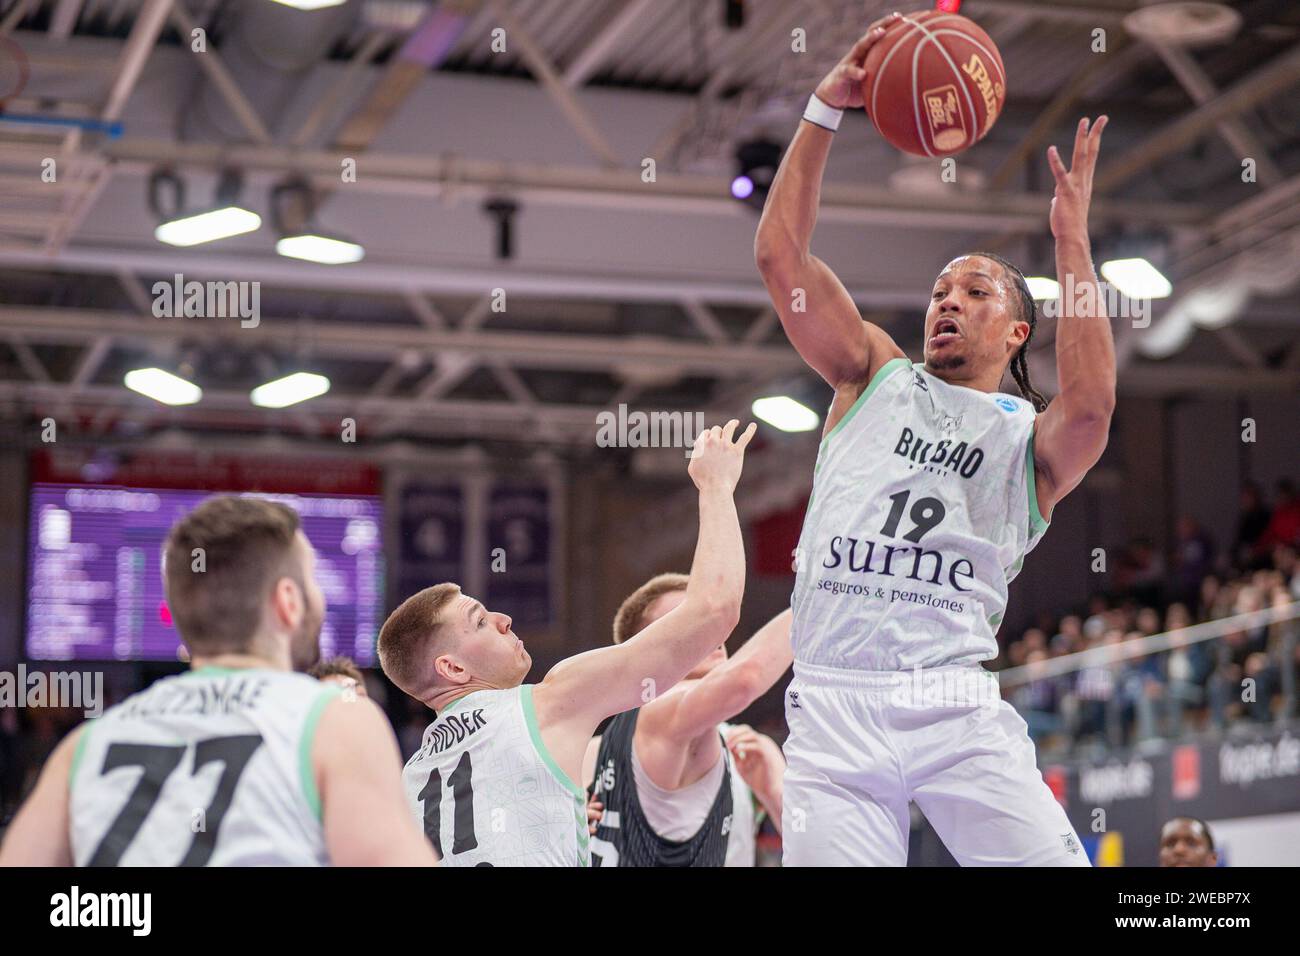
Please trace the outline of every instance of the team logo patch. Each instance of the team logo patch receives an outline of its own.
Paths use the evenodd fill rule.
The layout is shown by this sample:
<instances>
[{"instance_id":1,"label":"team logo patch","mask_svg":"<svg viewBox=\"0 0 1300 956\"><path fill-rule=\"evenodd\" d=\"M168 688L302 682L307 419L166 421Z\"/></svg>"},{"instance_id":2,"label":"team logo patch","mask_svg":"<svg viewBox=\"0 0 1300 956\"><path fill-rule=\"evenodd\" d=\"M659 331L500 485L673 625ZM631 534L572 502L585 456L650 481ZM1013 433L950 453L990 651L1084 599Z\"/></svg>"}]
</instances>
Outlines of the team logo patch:
<instances>
[{"instance_id":1,"label":"team logo patch","mask_svg":"<svg viewBox=\"0 0 1300 956\"><path fill-rule=\"evenodd\" d=\"M1008 397L1000 397L995 400L995 404L1006 412L1011 413L1016 412L1018 407L1015 400Z\"/></svg>"},{"instance_id":2,"label":"team logo patch","mask_svg":"<svg viewBox=\"0 0 1300 956\"><path fill-rule=\"evenodd\" d=\"M793 690L789 692L789 702L792 709L800 709L799 698L798 692Z\"/></svg>"},{"instance_id":3,"label":"team logo patch","mask_svg":"<svg viewBox=\"0 0 1300 956\"><path fill-rule=\"evenodd\" d=\"M1073 833L1068 833L1060 835L1066 851L1077 856L1081 849L1079 844Z\"/></svg>"}]
</instances>

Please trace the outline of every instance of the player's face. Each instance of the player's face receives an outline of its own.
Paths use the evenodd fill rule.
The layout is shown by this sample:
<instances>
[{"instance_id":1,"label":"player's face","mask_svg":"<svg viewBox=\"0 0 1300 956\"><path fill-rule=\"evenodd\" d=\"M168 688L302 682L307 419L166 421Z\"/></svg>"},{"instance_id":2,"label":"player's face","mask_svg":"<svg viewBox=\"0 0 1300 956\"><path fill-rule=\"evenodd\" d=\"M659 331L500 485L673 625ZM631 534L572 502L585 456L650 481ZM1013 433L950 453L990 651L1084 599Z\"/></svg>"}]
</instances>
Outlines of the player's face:
<instances>
[{"instance_id":1,"label":"player's face","mask_svg":"<svg viewBox=\"0 0 1300 956\"><path fill-rule=\"evenodd\" d=\"M319 661L319 640L326 608L325 597L315 578L316 558L314 549L300 530L297 535L297 547L301 557L304 606L300 619L291 639L290 649L292 666L295 671L305 671Z\"/></svg>"},{"instance_id":2,"label":"player's face","mask_svg":"<svg viewBox=\"0 0 1300 956\"><path fill-rule=\"evenodd\" d=\"M495 687L513 687L521 683L531 667L532 661L522 641L513 632L511 618L506 614L488 611L480 602L467 595L460 595L445 612L444 622L454 627L457 636L455 656L462 667L470 674Z\"/></svg>"},{"instance_id":3,"label":"player's face","mask_svg":"<svg viewBox=\"0 0 1300 956\"><path fill-rule=\"evenodd\" d=\"M663 594L647 607L644 617L644 626L648 626L681 605L685 598L685 590L679 590ZM686 679L701 678L727 659L727 653L725 644L717 647L688 673Z\"/></svg>"},{"instance_id":4,"label":"player's face","mask_svg":"<svg viewBox=\"0 0 1300 956\"><path fill-rule=\"evenodd\" d=\"M926 316L924 354L926 368L932 372L963 371L962 377L978 374L991 365L1002 367L1028 334L1028 323L1016 320L1017 302L1004 268L997 262L978 256L960 257L948 264L935 282Z\"/></svg>"},{"instance_id":5,"label":"player's face","mask_svg":"<svg viewBox=\"0 0 1300 956\"><path fill-rule=\"evenodd\" d=\"M1168 822L1162 830L1160 845L1160 867L1214 867L1217 863L1217 855L1210 847L1209 841L1201 826L1196 820L1176 819Z\"/></svg>"}]
</instances>

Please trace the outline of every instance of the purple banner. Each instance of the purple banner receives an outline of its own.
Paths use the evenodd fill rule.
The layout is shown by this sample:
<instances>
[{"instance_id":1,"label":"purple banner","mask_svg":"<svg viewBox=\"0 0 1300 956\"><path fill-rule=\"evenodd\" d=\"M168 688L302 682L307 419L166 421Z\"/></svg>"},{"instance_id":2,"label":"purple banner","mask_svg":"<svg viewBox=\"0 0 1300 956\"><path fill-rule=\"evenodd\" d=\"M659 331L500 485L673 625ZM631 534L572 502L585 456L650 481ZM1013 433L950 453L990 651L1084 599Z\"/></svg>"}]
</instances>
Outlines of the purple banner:
<instances>
[{"instance_id":1,"label":"purple banner","mask_svg":"<svg viewBox=\"0 0 1300 956\"><path fill-rule=\"evenodd\" d=\"M400 545L397 601L401 601L424 588L443 582L461 583L465 580L463 561L465 528L464 524L464 494L458 484L429 485L423 484L408 484L402 489L400 497Z\"/></svg>"},{"instance_id":2,"label":"purple banner","mask_svg":"<svg viewBox=\"0 0 1300 956\"><path fill-rule=\"evenodd\" d=\"M507 613L514 619L516 632L521 628L547 628L553 623L551 559L552 537L549 490L543 485L494 486L489 496L487 550L488 567L486 604L489 608Z\"/></svg>"}]
</instances>

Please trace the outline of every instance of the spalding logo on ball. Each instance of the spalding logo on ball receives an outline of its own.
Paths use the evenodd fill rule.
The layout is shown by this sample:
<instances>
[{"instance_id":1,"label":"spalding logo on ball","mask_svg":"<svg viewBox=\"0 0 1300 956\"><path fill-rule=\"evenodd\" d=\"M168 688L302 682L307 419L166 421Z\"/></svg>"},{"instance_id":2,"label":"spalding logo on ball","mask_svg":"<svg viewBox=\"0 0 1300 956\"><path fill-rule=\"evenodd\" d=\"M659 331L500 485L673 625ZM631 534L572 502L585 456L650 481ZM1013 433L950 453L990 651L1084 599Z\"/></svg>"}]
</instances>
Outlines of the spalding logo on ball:
<instances>
[{"instance_id":1,"label":"spalding logo on ball","mask_svg":"<svg viewBox=\"0 0 1300 956\"><path fill-rule=\"evenodd\" d=\"M1005 67L996 45L982 29L966 17L936 9L905 14L887 28L885 35L873 46L865 59L863 89L865 109L880 133L891 145L910 154L931 157L956 155L981 140L991 129L1003 109L1006 95Z\"/></svg>"}]
</instances>

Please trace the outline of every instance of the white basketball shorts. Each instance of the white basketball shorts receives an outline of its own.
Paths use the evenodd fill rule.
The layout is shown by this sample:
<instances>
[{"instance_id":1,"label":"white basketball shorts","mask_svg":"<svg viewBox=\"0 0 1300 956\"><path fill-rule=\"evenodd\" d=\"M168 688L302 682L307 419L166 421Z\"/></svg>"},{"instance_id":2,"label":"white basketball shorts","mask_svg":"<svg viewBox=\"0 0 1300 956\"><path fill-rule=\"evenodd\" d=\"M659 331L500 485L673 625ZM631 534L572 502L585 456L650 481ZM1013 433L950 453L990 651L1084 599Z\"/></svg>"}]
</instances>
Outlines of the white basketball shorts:
<instances>
[{"instance_id":1,"label":"white basketball shorts","mask_svg":"<svg viewBox=\"0 0 1300 956\"><path fill-rule=\"evenodd\" d=\"M905 866L909 831L909 800L915 802L960 865L1090 866L1078 836L1037 769L1035 751L1022 718L999 696L996 677L978 665L931 668L915 672L861 672L797 664L786 695L787 738L782 821L784 866Z\"/></svg>"}]
</instances>

